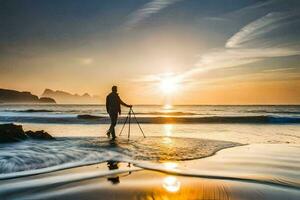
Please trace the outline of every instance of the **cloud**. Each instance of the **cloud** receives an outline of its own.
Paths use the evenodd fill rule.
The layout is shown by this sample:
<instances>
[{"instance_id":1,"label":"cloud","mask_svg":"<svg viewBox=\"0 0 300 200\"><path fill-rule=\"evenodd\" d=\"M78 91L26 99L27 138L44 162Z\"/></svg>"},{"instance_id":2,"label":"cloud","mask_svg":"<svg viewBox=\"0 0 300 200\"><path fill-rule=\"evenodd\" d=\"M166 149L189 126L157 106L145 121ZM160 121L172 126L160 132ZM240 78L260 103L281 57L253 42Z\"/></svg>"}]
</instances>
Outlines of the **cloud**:
<instances>
[{"instance_id":1,"label":"cloud","mask_svg":"<svg viewBox=\"0 0 300 200\"><path fill-rule=\"evenodd\" d=\"M80 58L79 60L80 64L85 65L89 65L93 63L94 61L94 59L92 58Z\"/></svg>"},{"instance_id":2,"label":"cloud","mask_svg":"<svg viewBox=\"0 0 300 200\"><path fill-rule=\"evenodd\" d=\"M132 29L137 26L142 22L148 18L164 9L173 4L180 1L184 1L182 0L154 0L152 1L151 1L142 6L142 7L131 14L130 15L124 25L124 27L127 31L128 30Z\"/></svg>"},{"instance_id":3,"label":"cloud","mask_svg":"<svg viewBox=\"0 0 300 200\"><path fill-rule=\"evenodd\" d=\"M237 33L228 40L225 46L228 48L235 48L240 47L247 42L249 42L256 39L260 36L261 36L278 28L284 23L284 20L288 20L291 18L296 16L297 15L286 12L284 13L276 12L274 12L266 15L250 23L244 27Z\"/></svg>"},{"instance_id":4,"label":"cloud","mask_svg":"<svg viewBox=\"0 0 300 200\"><path fill-rule=\"evenodd\" d=\"M284 30L286 24L299 23L299 14L295 13L279 12L273 12L251 22L242 28L225 42L225 46L222 48L215 49L205 54L201 55L199 59L195 64L193 68L178 76L182 79L186 78L200 72L215 69L225 68L238 66L255 62L270 58L282 57L300 55L300 49L298 45L292 47L289 43L285 43L272 37L272 34L278 34L279 30ZM285 34L293 34L291 33L287 33L285 30ZM287 35L284 36L288 39Z\"/></svg>"},{"instance_id":5,"label":"cloud","mask_svg":"<svg viewBox=\"0 0 300 200\"><path fill-rule=\"evenodd\" d=\"M262 71L265 73L276 72L290 71L296 69L294 68L277 68L275 69L270 69Z\"/></svg>"},{"instance_id":6,"label":"cloud","mask_svg":"<svg viewBox=\"0 0 300 200\"><path fill-rule=\"evenodd\" d=\"M235 12L230 13L230 17L234 19L234 15L241 16L243 12L248 12L247 19L249 19L250 12L255 16L255 10L265 8L263 7L268 6L268 13L265 12L263 15L258 15L259 17L253 19L242 27L230 37L228 38L223 47L217 48L210 51L199 56L198 60L191 69L179 74L174 74L173 78L179 82L184 82L187 80L191 80L196 74L205 72L210 70L214 70L235 67L265 60L265 59L300 55L300 46L295 43L295 33L288 28L293 27L298 27L300 24L299 16L300 16L299 12L296 12L298 8L290 8L290 10L285 7L283 12L279 12L278 5L275 6L272 12L272 6L275 1L266 1L268 2L258 3ZM218 17L216 20L223 19L223 17ZM224 19L228 19L225 16Z\"/></svg>"},{"instance_id":7,"label":"cloud","mask_svg":"<svg viewBox=\"0 0 300 200\"><path fill-rule=\"evenodd\" d=\"M214 21L224 22L225 21L229 21L229 19L222 17L204 17L203 20Z\"/></svg>"}]
</instances>

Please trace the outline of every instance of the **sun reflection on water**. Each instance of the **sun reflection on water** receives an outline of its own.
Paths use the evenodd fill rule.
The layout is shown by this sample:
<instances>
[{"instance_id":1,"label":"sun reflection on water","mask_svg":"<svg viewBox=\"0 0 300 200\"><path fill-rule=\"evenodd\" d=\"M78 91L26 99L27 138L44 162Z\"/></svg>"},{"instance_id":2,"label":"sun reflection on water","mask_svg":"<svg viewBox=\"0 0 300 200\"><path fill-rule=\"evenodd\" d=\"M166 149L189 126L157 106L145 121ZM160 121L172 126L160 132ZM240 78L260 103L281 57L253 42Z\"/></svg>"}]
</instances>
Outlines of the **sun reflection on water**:
<instances>
[{"instance_id":1,"label":"sun reflection on water","mask_svg":"<svg viewBox=\"0 0 300 200\"><path fill-rule=\"evenodd\" d=\"M172 133L173 125L171 124L164 124L163 126L164 130L164 134L169 137L173 134Z\"/></svg>"},{"instance_id":2,"label":"sun reflection on water","mask_svg":"<svg viewBox=\"0 0 300 200\"><path fill-rule=\"evenodd\" d=\"M162 141L163 144L167 144L168 145L172 144L172 139L168 137L164 137Z\"/></svg>"},{"instance_id":3,"label":"sun reflection on water","mask_svg":"<svg viewBox=\"0 0 300 200\"><path fill-rule=\"evenodd\" d=\"M163 181L162 185L163 187L166 191L174 193L180 190L181 183L180 182L175 176L168 176L164 178Z\"/></svg>"},{"instance_id":4,"label":"sun reflection on water","mask_svg":"<svg viewBox=\"0 0 300 200\"><path fill-rule=\"evenodd\" d=\"M168 110L172 109L174 107L170 104L167 104L163 106L163 109Z\"/></svg>"}]
</instances>

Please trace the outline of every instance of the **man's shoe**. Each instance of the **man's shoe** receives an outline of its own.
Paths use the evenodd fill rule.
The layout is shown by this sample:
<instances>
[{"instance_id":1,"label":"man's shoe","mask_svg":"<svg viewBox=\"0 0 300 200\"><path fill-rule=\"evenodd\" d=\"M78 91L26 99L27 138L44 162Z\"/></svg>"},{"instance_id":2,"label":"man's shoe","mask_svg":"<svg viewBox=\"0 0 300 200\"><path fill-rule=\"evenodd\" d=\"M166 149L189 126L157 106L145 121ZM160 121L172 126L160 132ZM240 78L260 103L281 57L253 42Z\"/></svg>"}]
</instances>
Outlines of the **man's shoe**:
<instances>
[{"instance_id":1,"label":"man's shoe","mask_svg":"<svg viewBox=\"0 0 300 200\"><path fill-rule=\"evenodd\" d=\"M109 139L110 137L110 132L108 130L106 134Z\"/></svg>"}]
</instances>

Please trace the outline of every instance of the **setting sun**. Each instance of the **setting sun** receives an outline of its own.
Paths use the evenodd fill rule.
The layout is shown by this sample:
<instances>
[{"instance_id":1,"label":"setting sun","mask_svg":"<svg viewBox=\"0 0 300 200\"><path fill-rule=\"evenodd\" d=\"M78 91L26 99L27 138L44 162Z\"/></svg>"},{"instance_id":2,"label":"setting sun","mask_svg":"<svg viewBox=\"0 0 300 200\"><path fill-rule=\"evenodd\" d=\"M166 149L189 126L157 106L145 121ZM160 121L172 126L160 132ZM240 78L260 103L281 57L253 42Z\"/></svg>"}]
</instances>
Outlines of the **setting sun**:
<instances>
[{"instance_id":1,"label":"setting sun","mask_svg":"<svg viewBox=\"0 0 300 200\"><path fill-rule=\"evenodd\" d=\"M161 80L160 84L160 88L163 93L168 94L174 93L174 90L175 92L178 88L178 84L174 79L170 78L166 78L163 80Z\"/></svg>"}]
</instances>

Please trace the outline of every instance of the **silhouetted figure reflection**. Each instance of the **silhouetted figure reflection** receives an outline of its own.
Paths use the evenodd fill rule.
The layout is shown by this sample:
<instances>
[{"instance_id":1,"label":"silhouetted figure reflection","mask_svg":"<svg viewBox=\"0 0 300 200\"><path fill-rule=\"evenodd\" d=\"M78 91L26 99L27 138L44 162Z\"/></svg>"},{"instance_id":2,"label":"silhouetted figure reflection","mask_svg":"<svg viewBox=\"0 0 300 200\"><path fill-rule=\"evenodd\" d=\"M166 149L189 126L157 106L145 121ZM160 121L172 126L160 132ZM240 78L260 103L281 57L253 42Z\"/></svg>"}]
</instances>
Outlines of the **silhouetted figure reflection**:
<instances>
[{"instance_id":1,"label":"silhouetted figure reflection","mask_svg":"<svg viewBox=\"0 0 300 200\"><path fill-rule=\"evenodd\" d=\"M121 105L128 107L132 107L132 105L129 105L123 102L119 96L117 92L117 86L113 86L112 88L112 92L106 97L106 108L107 112L109 115L111 120L111 124L109 129L107 133L107 136L110 137L110 133L112 136L113 141L116 137L115 132L115 127L117 123L118 115L121 114Z\"/></svg>"},{"instance_id":2,"label":"silhouetted figure reflection","mask_svg":"<svg viewBox=\"0 0 300 200\"><path fill-rule=\"evenodd\" d=\"M117 161L113 161L111 160L107 162L107 167L108 165L109 170L114 170L119 169L119 165L118 167L119 162ZM112 175L112 176L107 178L107 180L111 182L112 184L116 184L120 183L119 176L117 175Z\"/></svg>"}]
</instances>

